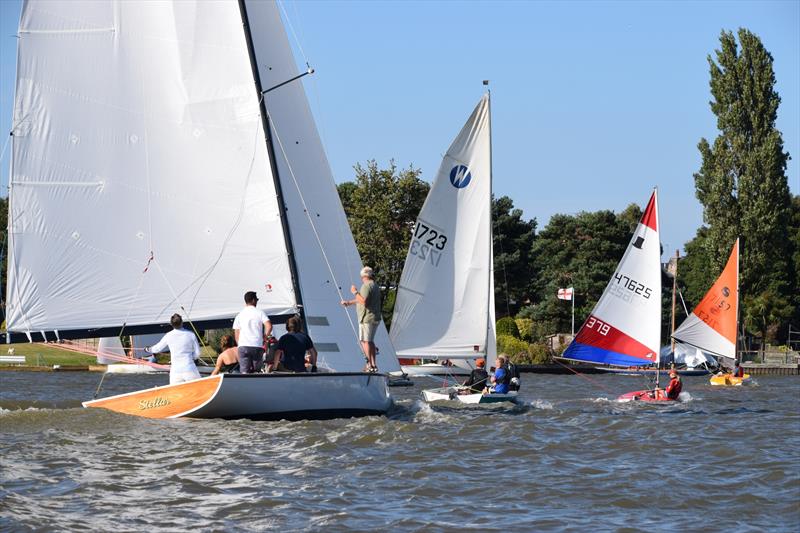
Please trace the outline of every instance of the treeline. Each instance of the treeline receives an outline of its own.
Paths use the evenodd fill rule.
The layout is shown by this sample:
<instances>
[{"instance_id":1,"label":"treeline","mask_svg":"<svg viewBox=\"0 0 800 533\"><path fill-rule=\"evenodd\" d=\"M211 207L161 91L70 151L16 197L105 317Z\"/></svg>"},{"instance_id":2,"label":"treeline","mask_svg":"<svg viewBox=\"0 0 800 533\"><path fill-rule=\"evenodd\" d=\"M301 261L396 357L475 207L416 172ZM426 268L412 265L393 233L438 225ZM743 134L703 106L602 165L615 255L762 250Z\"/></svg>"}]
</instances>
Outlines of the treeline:
<instances>
[{"instance_id":1,"label":"treeline","mask_svg":"<svg viewBox=\"0 0 800 533\"><path fill-rule=\"evenodd\" d=\"M715 57L709 56L711 100L710 108L717 117L719 136L712 142L701 138L698 147L704 161L695 176L696 195L703 207L704 225L698 229L696 237L685 245L685 254L678 265L678 283L690 313L722 270L736 236L742 239L741 280L741 315L744 327L754 338L772 343L785 342L790 324L800 329L800 197L790 195L785 168L790 155L784 151L782 138L775 126L780 98L775 89L773 59L756 35L742 28L737 37L731 32L722 32ZM543 342L547 335L570 330L570 302L556 299L557 288L575 287L576 330L599 298L622 255L642 212L636 203L617 213L607 210L556 215L537 233L537 219L526 219L510 197L493 198L496 305L497 317L515 316L517 325L531 330L519 334L534 343ZM381 282L392 289L399 281L413 225L429 189L418 168L399 169L392 161L388 168L380 168L374 160L355 167L355 180L339 184L339 192L362 258L375 269ZM663 273L662 341L668 342L672 279ZM390 289L385 300L384 317L390 324L395 292ZM662 261L666 262L673 251L663 250ZM686 316L681 309L677 323Z\"/></svg>"}]
</instances>

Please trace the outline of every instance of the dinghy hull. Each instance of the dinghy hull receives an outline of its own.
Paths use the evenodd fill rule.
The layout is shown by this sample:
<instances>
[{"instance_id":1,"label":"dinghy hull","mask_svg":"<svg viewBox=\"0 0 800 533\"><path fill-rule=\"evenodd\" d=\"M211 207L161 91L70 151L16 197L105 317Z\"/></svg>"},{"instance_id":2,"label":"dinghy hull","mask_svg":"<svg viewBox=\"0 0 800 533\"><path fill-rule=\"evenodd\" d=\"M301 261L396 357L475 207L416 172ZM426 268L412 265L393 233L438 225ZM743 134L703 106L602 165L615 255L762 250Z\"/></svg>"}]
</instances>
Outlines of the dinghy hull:
<instances>
[{"instance_id":1,"label":"dinghy hull","mask_svg":"<svg viewBox=\"0 0 800 533\"><path fill-rule=\"evenodd\" d=\"M731 374L724 374L720 375L715 375L710 378L710 384L713 386L741 386L750 383L750 375L745 373L743 377L736 377Z\"/></svg>"},{"instance_id":2,"label":"dinghy hull","mask_svg":"<svg viewBox=\"0 0 800 533\"><path fill-rule=\"evenodd\" d=\"M517 399L517 392L510 392L506 394L459 394L457 388L453 387L444 388L423 390L423 396L426 402L449 401L455 401L463 404L472 405L478 405L507 402L516 403Z\"/></svg>"},{"instance_id":3,"label":"dinghy hull","mask_svg":"<svg viewBox=\"0 0 800 533\"><path fill-rule=\"evenodd\" d=\"M650 390L644 390L629 392L618 397L618 401L628 402L629 401L636 401L656 403L673 402L678 401L668 398L664 389L652 389Z\"/></svg>"},{"instance_id":4,"label":"dinghy hull","mask_svg":"<svg viewBox=\"0 0 800 533\"><path fill-rule=\"evenodd\" d=\"M150 418L240 418L274 420L285 419L324 419L385 414L391 406L392 400L387 388L387 376L383 374L357 373L274 374L222 374L173 385L158 387L86 402L83 407L105 408L116 412Z\"/></svg>"}]
</instances>

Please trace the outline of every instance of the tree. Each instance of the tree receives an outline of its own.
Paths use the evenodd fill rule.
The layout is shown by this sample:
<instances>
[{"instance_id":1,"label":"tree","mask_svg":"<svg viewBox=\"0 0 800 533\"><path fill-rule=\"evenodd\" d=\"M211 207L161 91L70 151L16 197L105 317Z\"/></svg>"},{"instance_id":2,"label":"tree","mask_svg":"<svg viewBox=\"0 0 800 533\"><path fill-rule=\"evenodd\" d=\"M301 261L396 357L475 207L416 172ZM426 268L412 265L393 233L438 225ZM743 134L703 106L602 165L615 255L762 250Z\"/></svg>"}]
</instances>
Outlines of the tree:
<instances>
[{"instance_id":1,"label":"tree","mask_svg":"<svg viewBox=\"0 0 800 533\"><path fill-rule=\"evenodd\" d=\"M745 315L750 304L759 307L758 317L784 324L792 313L792 309L776 301L772 311L765 312L764 298L786 298L792 288L789 259L791 255L790 241L786 237L790 219L790 195L785 171L789 155L783 148L782 136L775 126L780 97L776 91L772 57L757 36L745 29L739 29L738 42L732 32L722 32L715 60L709 55L711 100L710 106L717 119L719 134L712 145L704 138L697 144L702 157L701 169L695 174L696 196L703 206L704 218L707 227L693 283L702 283L702 287L690 286L690 292L699 294L707 289L724 266L735 238L742 236L740 282L743 297L742 304Z\"/></svg>"},{"instance_id":2,"label":"tree","mask_svg":"<svg viewBox=\"0 0 800 533\"><path fill-rule=\"evenodd\" d=\"M638 205L632 204L617 216L613 211L581 212L576 215L557 214L553 216L546 227L537 236L533 251L538 264L532 305L522 310L518 316L534 319L533 341L541 341L545 335L570 330L571 314L571 303L556 298L558 288L574 286L576 330L588 315L606 287L630 240L632 233L642 214Z\"/></svg>"},{"instance_id":3,"label":"tree","mask_svg":"<svg viewBox=\"0 0 800 533\"><path fill-rule=\"evenodd\" d=\"M399 170L393 160L387 169L381 169L373 159L364 165L355 164L355 181L339 184L338 189L356 244L364 264L369 265L374 269L377 280L388 288L384 295L386 303L393 304L384 308L384 318L390 323L394 298L389 294L399 283L410 240L413 225L430 188L429 184L420 179L421 170L410 166L406 169Z\"/></svg>"},{"instance_id":4,"label":"tree","mask_svg":"<svg viewBox=\"0 0 800 533\"><path fill-rule=\"evenodd\" d=\"M513 202L507 195L493 200L492 206L495 289L495 307L497 316L513 316L523 302L530 300L535 272L533 247L537 223L535 219L524 220L522 210L514 208Z\"/></svg>"}]
</instances>

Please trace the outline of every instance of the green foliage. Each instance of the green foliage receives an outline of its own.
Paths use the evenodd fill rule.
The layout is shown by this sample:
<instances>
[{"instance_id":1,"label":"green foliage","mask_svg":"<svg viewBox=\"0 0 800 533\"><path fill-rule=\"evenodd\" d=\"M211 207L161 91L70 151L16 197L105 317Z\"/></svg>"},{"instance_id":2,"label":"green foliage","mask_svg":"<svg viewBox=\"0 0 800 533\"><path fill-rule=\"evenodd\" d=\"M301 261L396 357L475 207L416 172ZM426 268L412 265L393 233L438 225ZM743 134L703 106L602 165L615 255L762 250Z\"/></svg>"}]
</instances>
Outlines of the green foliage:
<instances>
[{"instance_id":1,"label":"green foliage","mask_svg":"<svg viewBox=\"0 0 800 533\"><path fill-rule=\"evenodd\" d=\"M516 362L520 356L526 357L528 352L528 344L525 342L511 335L499 334L497 336L497 348L498 354L505 354L512 358Z\"/></svg>"},{"instance_id":2,"label":"green foliage","mask_svg":"<svg viewBox=\"0 0 800 533\"><path fill-rule=\"evenodd\" d=\"M532 281L535 277L536 267L533 251L533 246L537 224L536 219L524 220L522 210L514 208L513 202L508 196L493 199L492 207L495 284L495 303L497 316L513 316L524 302L529 301L532 290Z\"/></svg>"},{"instance_id":3,"label":"green foliage","mask_svg":"<svg viewBox=\"0 0 800 533\"><path fill-rule=\"evenodd\" d=\"M385 325L387 329L390 328L394 308L396 301L397 290L393 288L384 292L383 295L382 314Z\"/></svg>"},{"instance_id":4,"label":"green foliage","mask_svg":"<svg viewBox=\"0 0 800 533\"><path fill-rule=\"evenodd\" d=\"M549 350L547 346L543 344L530 344L527 352L530 365L531 364L545 364L549 362L550 358Z\"/></svg>"},{"instance_id":5,"label":"green foliage","mask_svg":"<svg viewBox=\"0 0 800 533\"><path fill-rule=\"evenodd\" d=\"M527 342L531 342L532 336L533 321L528 318L518 318L520 317L514 319L516 323L519 333L519 338Z\"/></svg>"},{"instance_id":6,"label":"green foliage","mask_svg":"<svg viewBox=\"0 0 800 533\"><path fill-rule=\"evenodd\" d=\"M399 281L410 240L412 227L428 193L430 186L419 178L421 171L412 167L400 171L392 161L387 169L381 169L374 160L369 160L365 167L355 164L355 181L338 184L338 191L363 263L373 268L378 282L383 286L395 287Z\"/></svg>"},{"instance_id":7,"label":"green foliage","mask_svg":"<svg viewBox=\"0 0 800 533\"><path fill-rule=\"evenodd\" d=\"M497 321L496 326L496 333L499 337L501 335L510 336L520 340L520 333L516 323L514 319L510 317L503 317Z\"/></svg>"},{"instance_id":8,"label":"green foliage","mask_svg":"<svg viewBox=\"0 0 800 533\"><path fill-rule=\"evenodd\" d=\"M558 332L569 332L571 327L571 302L556 299L558 288L575 287L575 320L577 329L598 300L623 254L632 232L642 213L638 205L632 204L618 215L611 211L581 212L576 215L557 214L553 216L547 225L537 236L534 246L534 255L538 260L538 271L535 279L533 303L519 313L519 317L533 319L532 337L534 341L544 341L546 335Z\"/></svg>"},{"instance_id":9,"label":"green foliage","mask_svg":"<svg viewBox=\"0 0 800 533\"><path fill-rule=\"evenodd\" d=\"M789 154L784 151L782 137L775 125L780 98L776 91L772 57L757 36L745 29L739 29L738 41L732 32L722 32L716 58L708 57L710 69L711 109L716 116L719 135L712 144L704 138L697 144L702 157L701 169L695 174L696 196L703 206L704 220L707 225L703 237L692 242L696 253L693 276L687 280L688 291L693 297L702 296L722 270L736 237L742 237L740 279L743 312L749 327L755 327L764 337L769 326L786 323L795 310L780 299L792 290L793 272L789 262L793 253L791 241L786 236L790 221L790 195L785 172ZM753 304L758 310L748 310Z\"/></svg>"},{"instance_id":10,"label":"green foliage","mask_svg":"<svg viewBox=\"0 0 800 533\"><path fill-rule=\"evenodd\" d=\"M222 336L227 335L234 336L234 329L217 329L207 331L208 347L218 354L222 352L221 342Z\"/></svg>"}]
</instances>

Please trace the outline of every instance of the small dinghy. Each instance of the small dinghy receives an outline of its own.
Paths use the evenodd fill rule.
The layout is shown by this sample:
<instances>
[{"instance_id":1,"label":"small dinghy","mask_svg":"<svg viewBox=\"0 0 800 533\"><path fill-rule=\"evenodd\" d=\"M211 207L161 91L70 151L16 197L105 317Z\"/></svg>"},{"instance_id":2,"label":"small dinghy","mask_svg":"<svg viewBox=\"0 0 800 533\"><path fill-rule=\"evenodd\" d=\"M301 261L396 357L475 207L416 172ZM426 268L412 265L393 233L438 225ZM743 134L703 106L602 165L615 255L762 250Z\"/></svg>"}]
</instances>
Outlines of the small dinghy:
<instances>
[{"instance_id":1,"label":"small dinghy","mask_svg":"<svg viewBox=\"0 0 800 533\"><path fill-rule=\"evenodd\" d=\"M674 402L679 400L669 398L663 389L658 388L654 389L635 391L624 394L618 397L617 400L622 402L629 401L656 402Z\"/></svg>"},{"instance_id":2,"label":"small dinghy","mask_svg":"<svg viewBox=\"0 0 800 533\"><path fill-rule=\"evenodd\" d=\"M517 403L517 391L502 394L494 393L463 393L469 388L457 386L433 389L428 389L423 391L423 396L426 402L455 401L464 404L474 405L479 404L489 404L506 402Z\"/></svg>"},{"instance_id":3,"label":"small dinghy","mask_svg":"<svg viewBox=\"0 0 800 533\"><path fill-rule=\"evenodd\" d=\"M713 386L739 386L751 384L750 374L745 374L739 378L730 373L720 373L710 377L710 384Z\"/></svg>"}]
</instances>

